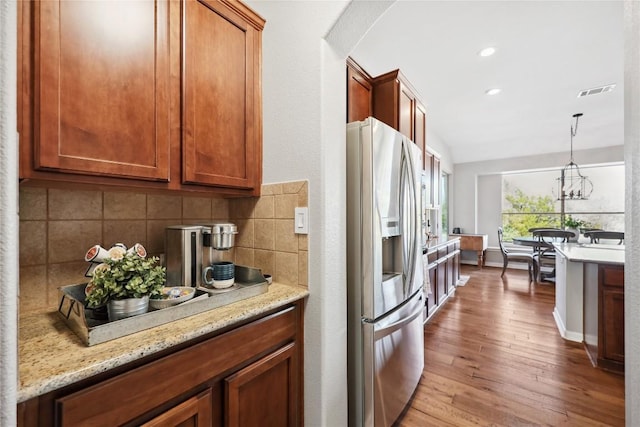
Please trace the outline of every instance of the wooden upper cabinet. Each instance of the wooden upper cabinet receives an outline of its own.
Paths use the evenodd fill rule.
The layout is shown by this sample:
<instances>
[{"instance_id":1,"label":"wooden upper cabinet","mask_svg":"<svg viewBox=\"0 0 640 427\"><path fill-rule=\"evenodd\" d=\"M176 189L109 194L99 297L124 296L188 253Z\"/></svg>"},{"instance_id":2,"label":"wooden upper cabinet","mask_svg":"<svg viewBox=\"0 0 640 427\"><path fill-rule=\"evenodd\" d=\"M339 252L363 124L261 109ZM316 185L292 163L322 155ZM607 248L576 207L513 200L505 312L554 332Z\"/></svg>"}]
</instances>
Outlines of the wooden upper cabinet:
<instances>
[{"instance_id":1,"label":"wooden upper cabinet","mask_svg":"<svg viewBox=\"0 0 640 427\"><path fill-rule=\"evenodd\" d=\"M419 146L423 153L423 162L424 160L424 154L427 148L426 143L426 109L420 101L416 99L415 104L414 120L415 120L413 141Z\"/></svg>"},{"instance_id":2,"label":"wooden upper cabinet","mask_svg":"<svg viewBox=\"0 0 640 427\"><path fill-rule=\"evenodd\" d=\"M414 115L415 107L415 97L402 82L399 86L399 96L398 129L401 133L413 140L415 132L414 127L414 123L415 119Z\"/></svg>"},{"instance_id":3,"label":"wooden upper cabinet","mask_svg":"<svg viewBox=\"0 0 640 427\"><path fill-rule=\"evenodd\" d=\"M382 75L372 79L373 89L373 116L404 134L420 147L423 153L423 159L425 158L426 142L426 109L415 90L398 69Z\"/></svg>"},{"instance_id":4,"label":"wooden upper cabinet","mask_svg":"<svg viewBox=\"0 0 640 427\"><path fill-rule=\"evenodd\" d=\"M34 169L64 171L86 174L133 177L152 180L169 180L169 113L169 40L170 22L168 1L152 1L129 1L114 3L107 1L46 1L33 3L34 35L33 160Z\"/></svg>"},{"instance_id":5,"label":"wooden upper cabinet","mask_svg":"<svg viewBox=\"0 0 640 427\"><path fill-rule=\"evenodd\" d=\"M261 152L262 142L260 74L261 54L261 31L265 22L240 3L215 0L198 0L184 2L185 30L184 38L183 103L183 182L249 189L259 186L261 178L262 157Z\"/></svg>"},{"instance_id":6,"label":"wooden upper cabinet","mask_svg":"<svg viewBox=\"0 0 640 427\"><path fill-rule=\"evenodd\" d=\"M434 154L432 158L432 166L431 170L432 174L431 179L431 192L432 204L436 207L440 205L440 195L441 177L441 173L440 160L439 156Z\"/></svg>"},{"instance_id":7,"label":"wooden upper cabinet","mask_svg":"<svg viewBox=\"0 0 640 427\"><path fill-rule=\"evenodd\" d=\"M20 135L20 178L26 180L145 189L195 191L250 196L259 195L262 176L261 36L265 21L238 0L138 0L108 1L36 0L20 2L18 13L18 124Z\"/></svg>"},{"instance_id":8,"label":"wooden upper cabinet","mask_svg":"<svg viewBox=\"0 0 640 427\"><path fill-rule=\"evenodd\" d=\"M372 100L372 90L371 77L350 58L347 58L347 123L355 121L361 121L373 115Z\"/></svg>"}]
</instances>

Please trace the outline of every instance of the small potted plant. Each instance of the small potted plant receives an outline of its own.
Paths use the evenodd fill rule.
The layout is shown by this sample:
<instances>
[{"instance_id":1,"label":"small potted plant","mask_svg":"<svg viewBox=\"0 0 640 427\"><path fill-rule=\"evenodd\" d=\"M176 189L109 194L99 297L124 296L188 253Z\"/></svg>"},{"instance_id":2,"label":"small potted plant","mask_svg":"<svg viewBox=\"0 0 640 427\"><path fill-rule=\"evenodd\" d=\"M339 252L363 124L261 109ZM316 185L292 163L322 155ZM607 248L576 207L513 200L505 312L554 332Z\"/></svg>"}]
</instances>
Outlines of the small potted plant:
<instances>
[{"instance_id":1,"label":"small potted plant","mask_svg":"<svg viewBox=\"0 0 640 427\"><path fill-rule=\"evenodd\" d=\"M575 237L568 240L570 241L577 242L580 234L579 228L582 227L587 226L587 222L579 219L574 219L571 215L567 215L564 221L564 226L568 231L572 231L575 235Z\"/></svg>"},{"instance_id":2,"label":"small potted plant","mask_svg":"<svg viewBox=\"0 0 640 427\"><path fill-rule=\"evenodd\" d=\"M96 308L107 305L110 322L124 318L148 312L149 297L159 295L165 283L165 268L157 265L158 257L144 258L133 252L123 252L107 259L94 269L92 280L87 284L86 295L86 301L89 308Z\"/></svg>"}]
</instances>

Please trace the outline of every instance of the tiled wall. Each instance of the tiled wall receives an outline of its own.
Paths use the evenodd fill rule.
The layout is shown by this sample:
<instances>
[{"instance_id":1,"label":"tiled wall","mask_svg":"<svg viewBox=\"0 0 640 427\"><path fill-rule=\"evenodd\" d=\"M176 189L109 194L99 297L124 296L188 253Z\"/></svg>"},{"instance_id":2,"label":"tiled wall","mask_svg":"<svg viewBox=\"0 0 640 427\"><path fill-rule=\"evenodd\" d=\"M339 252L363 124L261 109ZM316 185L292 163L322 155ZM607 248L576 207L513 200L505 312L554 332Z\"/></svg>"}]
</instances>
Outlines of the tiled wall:
<instances>
[{"instance_id":1,"label":"tiled wall","mask_svg":"<svg viewBox=\"0 0 640 427\"><path fill-rule=\"evenodd\" d=\"M238 228L235 251L235 260L237 264L254 266L262 269L263 273L272 274L274 280L282 283L308 285L308 242L307 235L294 234L294 207L308 207L308 181L288 182L290 183L264 185L261 198L239 199L230 202L230 216Z\"/></svg>"},{"instance_id":2,"label":"tiled wall","mask_svg":"<svg viewBox=\"0 0 640 427\"><path fill-rule=\"evenodd\" d=\"M230 221L237 224L239 233L236 237L236 247L226 256L237 263L262 268L263 272L272 274L276 282L307 285L307 238L293 233L293 215L295 206L307 206L307 182L264 185L261 198L229 199L117 192L79 191L25 187L20 189L20 314L57 308L59 286L87 281L84 274L89 264L83 260L87 249L96 244L108 248L118 241L130 246L140 242L152 256L160 254L164 251L164 230L167 225L217 221Z\"/></svg>"}]
</instances>

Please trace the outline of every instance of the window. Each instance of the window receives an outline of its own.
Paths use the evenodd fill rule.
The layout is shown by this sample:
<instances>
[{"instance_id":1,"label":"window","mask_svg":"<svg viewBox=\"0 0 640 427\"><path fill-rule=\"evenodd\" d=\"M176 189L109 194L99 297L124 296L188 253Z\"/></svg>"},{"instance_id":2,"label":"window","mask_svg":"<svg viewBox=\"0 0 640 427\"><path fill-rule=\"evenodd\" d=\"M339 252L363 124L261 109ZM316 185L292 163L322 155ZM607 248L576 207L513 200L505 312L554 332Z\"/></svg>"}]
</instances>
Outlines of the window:
<instances>
[{"instance_id":1,"label":"window","mask_svg":"<svg viewBox=\"0 0 640 427\"><path fill-rule=\"evenodd\" d=\"M557 179L560 174L560 169L510 173L502 175L502 224L506 241L514 237L530 235L529 229L535 227L546 227L561 228L561 215L569 215L586 223L585 228L599 228L612 231L624 231L624 164L610 164L597 166L581 167L581 172L592 181L594 189L588 200L568 200L563 204L557 198Z\"/></svg>"}]
</instances>

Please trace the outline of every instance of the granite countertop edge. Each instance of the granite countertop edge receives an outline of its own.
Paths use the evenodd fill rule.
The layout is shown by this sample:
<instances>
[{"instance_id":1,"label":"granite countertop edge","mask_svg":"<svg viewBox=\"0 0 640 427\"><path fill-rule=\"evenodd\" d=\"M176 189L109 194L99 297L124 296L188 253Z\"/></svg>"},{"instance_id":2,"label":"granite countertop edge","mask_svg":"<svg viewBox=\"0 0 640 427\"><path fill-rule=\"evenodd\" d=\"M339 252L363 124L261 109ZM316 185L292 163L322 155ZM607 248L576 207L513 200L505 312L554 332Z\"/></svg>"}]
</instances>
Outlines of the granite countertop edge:
<instances>
[{"instance_id":1,"label":"granite countertop edge","mask_svg":"<svg viewBox=\"0 0 640 427\"><path fill-rule=\"evenodd\" d=\"M306 287L295 285L287 285L274 282L266 293L198 314L100 344L87 347L63 321L56 311L22 315L19 322L19 368L18 403L25 401L117 367L251 318L285 305L307 297L310 293Z\"/></svg>"}]
</instances>

